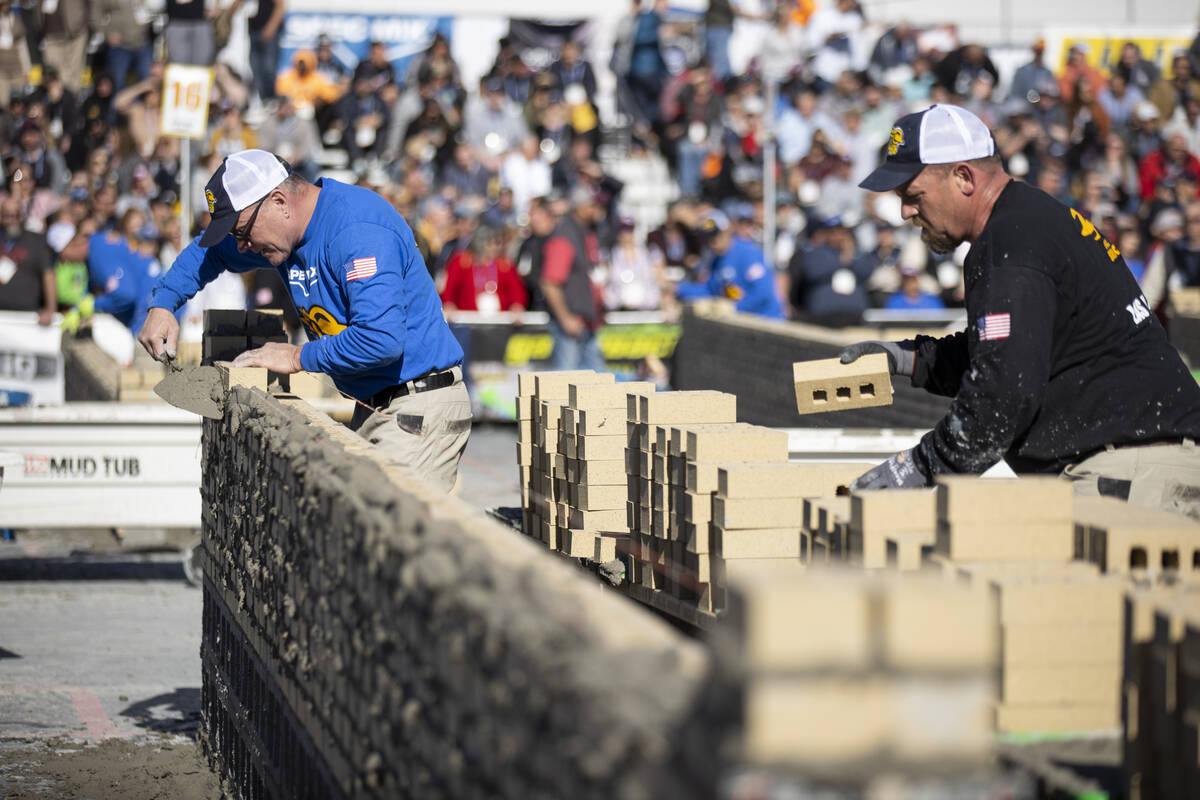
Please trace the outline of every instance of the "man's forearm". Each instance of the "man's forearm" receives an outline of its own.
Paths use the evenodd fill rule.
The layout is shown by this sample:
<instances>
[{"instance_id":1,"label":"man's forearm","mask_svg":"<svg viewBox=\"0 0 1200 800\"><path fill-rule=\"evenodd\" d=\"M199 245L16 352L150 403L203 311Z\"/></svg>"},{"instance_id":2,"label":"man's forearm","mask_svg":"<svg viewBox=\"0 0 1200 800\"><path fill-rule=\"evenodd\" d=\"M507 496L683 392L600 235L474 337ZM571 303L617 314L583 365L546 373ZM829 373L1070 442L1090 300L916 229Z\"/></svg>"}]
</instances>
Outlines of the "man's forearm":
<instances>
[{"instance_id":1,"label":"man's forearm","mask_svg":"<svg viewBox=\"0 0 1200 800\"><path fill-rule=\"evenodd\" d=\"M540 284L542 292L552 316L561 324L563 320L567 319L571 314L565 303L565 297L561 286L543 280Z\"/></svg>"}]
</instances>

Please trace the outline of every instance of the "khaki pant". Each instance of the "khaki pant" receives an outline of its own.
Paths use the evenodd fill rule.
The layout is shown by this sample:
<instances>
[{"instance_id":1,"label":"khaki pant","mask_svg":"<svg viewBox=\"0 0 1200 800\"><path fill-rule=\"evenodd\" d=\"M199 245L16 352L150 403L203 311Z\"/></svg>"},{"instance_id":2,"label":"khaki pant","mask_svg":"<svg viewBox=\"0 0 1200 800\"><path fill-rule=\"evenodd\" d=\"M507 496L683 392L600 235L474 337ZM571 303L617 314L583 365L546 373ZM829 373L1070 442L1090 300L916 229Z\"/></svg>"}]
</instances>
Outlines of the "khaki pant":
<instances>
[{"instance_id":1,"label":"khaki pant","mask_svg":"<svg viewBox=\"0 0 1200 800\"><path fill-rule=\"evenodd\" d=\"M65 87L73 92L79 91L82 83L88 37L86 31L70 38L48 37L43 40L43 61L46 65L56 67Z\"/></svg>"},{"instance_id":2,"label":"khaki pant","mask_svg":"<svg viewBox=\"0 0 1200 800\"><path fill-rule=\"evenodd\" d=\"M1063 476L1075 482L1076 496L1114 496L1134 504L1184 514L1200 522L1200 451L1195 442L1186 439L1180 444L1160 444L1107 449L1064 469Z\"/></svg>"},{"instance_id":3,"label":"khaki pant","mask_svg":"<svg viewBox=\"0 0 1200 800\"><path fill-rule=\"evenodd\" d=\"M449 493L455 486L460 461L470 434L472 417L469 395L461 377L461 369L456 367L456 383L443 388L394 398L384 409L374 412L361 405L357 406L349 426L391 460L412 469L419 477Z\"/></svg>"}]
</instances>

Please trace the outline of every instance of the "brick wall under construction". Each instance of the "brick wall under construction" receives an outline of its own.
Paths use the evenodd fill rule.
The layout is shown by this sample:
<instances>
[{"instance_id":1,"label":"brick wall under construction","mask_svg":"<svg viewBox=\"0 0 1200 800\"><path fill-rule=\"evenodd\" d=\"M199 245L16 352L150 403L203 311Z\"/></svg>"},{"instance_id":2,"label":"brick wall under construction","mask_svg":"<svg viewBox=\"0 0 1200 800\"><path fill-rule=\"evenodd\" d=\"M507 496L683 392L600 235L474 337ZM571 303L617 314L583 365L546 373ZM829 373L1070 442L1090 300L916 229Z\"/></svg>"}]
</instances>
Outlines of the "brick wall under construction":
<instances>
[{"instance_id":1,"label":"brick wall under construction","mask_svg":"<svg viewBox=\"0 0 1200 800\"><path fill-rule=\"evenodd\" d=\"M845 346L861 339L890 338L875 331L839 332L807 325L777 322L748 315L714 315L701 312L684 314L682 335L675 354L672 381L676 389L713 389L737 395L738 419L756 424L781 427L933 427L946 413L950 401L911 386L908 378L893 379L894 398L890 406L822 413L802 417L797 413L792 370L794 362L836 357Z\"/></svg>"},{"instance_id":2,"label":"brick wall under construction","mask_svg":"<svg viewBox=\"0 0 1200 800\"><path fill-rule=\"evenodd\" d=\"M704 698L716 698L707 651L653 616L598 586L594 579L459 501L432 492L401 469L377 462L363 441L296 399L270 397L257 389L233 388L224 419L204 421L204 522L203 745L227 787L242 798L703 797L715 786L717 737L729 719Z\"/></svg>"}]
</instances>

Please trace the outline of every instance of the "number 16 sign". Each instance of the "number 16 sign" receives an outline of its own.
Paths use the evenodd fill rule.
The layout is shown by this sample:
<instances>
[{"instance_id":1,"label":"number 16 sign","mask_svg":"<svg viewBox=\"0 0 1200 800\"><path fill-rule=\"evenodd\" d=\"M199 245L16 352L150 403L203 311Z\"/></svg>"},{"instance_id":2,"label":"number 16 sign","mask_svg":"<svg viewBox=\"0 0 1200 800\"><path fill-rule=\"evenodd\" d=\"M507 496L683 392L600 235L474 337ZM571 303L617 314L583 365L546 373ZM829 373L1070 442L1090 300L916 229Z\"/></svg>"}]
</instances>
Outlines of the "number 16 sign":
<instances>
[{"instance_id":1,"label":"number 16 sign","mask_svg":"<svg viewBox=\"0 0 1200 800\"><path fill-rule=\"evenodd\" d=\"M212 68L175 63L166 65L162 98L161 131L163 135L194 139L202 138L206 132L210 90L213 79Z\"/></svg>"}]
</instances>

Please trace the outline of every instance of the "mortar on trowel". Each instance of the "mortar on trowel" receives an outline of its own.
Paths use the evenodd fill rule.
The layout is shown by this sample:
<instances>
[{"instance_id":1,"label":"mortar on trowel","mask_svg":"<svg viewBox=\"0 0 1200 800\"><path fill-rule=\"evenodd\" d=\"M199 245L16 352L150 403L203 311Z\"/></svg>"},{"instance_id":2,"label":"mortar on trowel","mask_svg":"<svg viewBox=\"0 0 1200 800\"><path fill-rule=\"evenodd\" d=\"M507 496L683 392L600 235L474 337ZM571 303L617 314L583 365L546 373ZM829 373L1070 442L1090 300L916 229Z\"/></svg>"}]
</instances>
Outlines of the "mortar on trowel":
<instances>
[{"instance_id":1,"label":"mortar on trowel","mask_svg":"<svg viewBox=\"0 0 1200 800\"><path fill-rule=\"evenodd\" d=\"M178 408L212 419L222 419L224 412L226 391L224 378L217 366L206 366L184 367L168 356L166 362L168 369L167 375L154 387L154 392L165 401Z\"/></svg>"}]
</instances>

